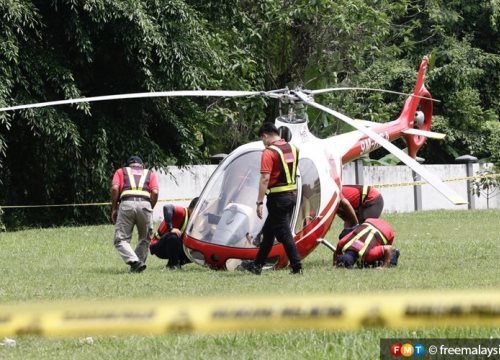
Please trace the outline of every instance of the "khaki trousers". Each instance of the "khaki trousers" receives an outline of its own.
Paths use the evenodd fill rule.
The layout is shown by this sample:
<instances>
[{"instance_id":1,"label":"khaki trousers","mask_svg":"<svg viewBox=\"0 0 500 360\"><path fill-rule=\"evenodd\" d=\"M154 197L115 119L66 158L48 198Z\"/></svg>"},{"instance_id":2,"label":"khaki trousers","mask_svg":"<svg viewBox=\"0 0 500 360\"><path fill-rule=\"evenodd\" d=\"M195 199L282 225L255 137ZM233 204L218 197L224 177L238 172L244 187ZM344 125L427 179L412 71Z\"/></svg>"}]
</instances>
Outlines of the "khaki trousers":
<instances>
[{"instance_id":1,"label":"khaki trousers","mask_svg":"<svg viewBox=\"0 0 500 360\"><path fill-rule=\"evenodd\" d=\"M149 200L138 199L136 200L128 200L122 201L119 205L117 219L115 227L114 244L119 254L125 263L129 264L139 260L145 263L149 252L149 245L152 233L152 209ZM131 246L131 241L134 225L136 225L138 230L138 242L134 252Z\"/></svg>"}]
</instances>

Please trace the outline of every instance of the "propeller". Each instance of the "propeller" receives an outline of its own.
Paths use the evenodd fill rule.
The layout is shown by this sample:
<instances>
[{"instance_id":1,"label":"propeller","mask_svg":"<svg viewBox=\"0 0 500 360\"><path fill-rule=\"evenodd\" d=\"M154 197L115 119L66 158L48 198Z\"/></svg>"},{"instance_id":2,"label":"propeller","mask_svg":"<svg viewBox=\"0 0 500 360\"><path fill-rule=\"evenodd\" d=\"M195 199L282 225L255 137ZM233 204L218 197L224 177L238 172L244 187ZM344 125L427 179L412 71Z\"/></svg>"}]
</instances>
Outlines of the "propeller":
<instances>
[{"instance_id":1,"label":"propeller","mask_svg":"<svg viewBox=\"0 0 500 360\"><path fill-rule=\"evenodd\" d=\"M101 96L53 101L23 105L0 108L0 111L20 110L24 109L37 108L60 105L69 104L92 102L112 100L125 99L150 98L155 97L224 97L231 98L255 96L260 95L264 95L265 93L254 91L237 91L215 90L194 90L190 91L175 91L153 92L133 93Z\"/></svg>"},{"instance_id":2,"label":"propeller","mask_svg":"<svg viewBox=\"0 0 500 360\"><path fill-rule=\"evenodd\" d=\"M339 91L370 91L386 93L395 94L405 96L410 96L428 100L436 102L440 102L441 101L433 98L416 95L415 94L399 92L390 90L375 88L352 87L339 87L337 88L328 88L309 91L304 91L304 93L313 95Z\"/></svg>"},{"instance_id":3,"label":"propeller","mask_svg":"<svg viewBox=\"0 0 500 360\"><path fill-rule=\"evenodd\" d=\"M417 173L431 185L453 203L457 205L467 204L467 202L442 182L438 177L434 175L412 158L390 142L372 130L360 124L355 120L341 113L317 103L304 93L299 91L293 93L306 104L323 111L341 120L360 131L375 141L401 160L404 163Z\"/></svg>"},{"instance_id":4,"label":"propeller","mask_svg":"<svg viewBox=\"0 0 500 360\"><path fill-rule=\"evenodd\" d=\"M418 97L433 101L437 101L431 98L410 94L381 89L365 88L332 88L309 91L310 90L301 90L291 91L286 88L266 92L252 91L203 90L151 92L135 93L111 95L53 101L0 108L0 111L18 110L60 105L101 101L124 99L151 98L152 97L218 97L235 98L242 97L263 96L271 98L288 98L294 100L299 100L306 104L323 111L341 120L362 132L392 153L417 173L452 202L457 205L468 203L447 186L438 178L409 156L390 142L357 121L341 113L315 102L311 96L315 94L319 94L333 91L358 90L377 91Z\"/></svg>"},{"instance_id":5,"label":"propeller","mask_svg":"<svg viewBox=\"0 0 500 360\"><path fill-rule=\"evenodd\" d=\"M297 97L292 94L296 92L288 90L288 88L266 91L239 91L217 90L198 90L176 91L146 92L109 95L60 100L22 105L13 106L0 108L0 112L7 111L28 109L69 104L84 103L113 100L164 97L216 97L235 98L242 97L263 96L271 98L280 99L288 98L293 99ZM407 93L375 88L349 87L339 87L337 88L330 88L315 90L301 90L304 94L313 95L338 91L374 91L407 96L411 96L438 102L439 100Z\"/></svg>"}]
</instances>

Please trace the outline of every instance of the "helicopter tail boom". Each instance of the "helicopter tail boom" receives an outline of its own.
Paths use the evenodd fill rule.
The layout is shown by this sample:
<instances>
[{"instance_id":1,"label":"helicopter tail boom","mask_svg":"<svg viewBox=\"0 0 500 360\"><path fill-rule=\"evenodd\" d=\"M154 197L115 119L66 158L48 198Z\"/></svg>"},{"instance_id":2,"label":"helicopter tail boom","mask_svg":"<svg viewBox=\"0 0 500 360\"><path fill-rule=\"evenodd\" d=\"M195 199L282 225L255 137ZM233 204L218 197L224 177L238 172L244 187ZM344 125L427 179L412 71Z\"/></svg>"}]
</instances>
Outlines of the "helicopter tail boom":
<instances>
[{"instance_id":1,"label":"helicopter tail boom","mask_svg":"<svg viewBox=\"0 0 500 360\"><path fill-rule=\"evenodd\" d=\"M417 151L423 146L427 137L421 134L413 133L412 134L411 129L421 130L428 132L431 128L433 107L432 97L424 83L425 74L429 60L427 56L425 56L420 65L415 86L413 93L414 96L410 96L406 101L401 113L397 121L407 128L402 131L402 135L408 147L408 155L415 159Z\"/></svg>"}]
</instances>

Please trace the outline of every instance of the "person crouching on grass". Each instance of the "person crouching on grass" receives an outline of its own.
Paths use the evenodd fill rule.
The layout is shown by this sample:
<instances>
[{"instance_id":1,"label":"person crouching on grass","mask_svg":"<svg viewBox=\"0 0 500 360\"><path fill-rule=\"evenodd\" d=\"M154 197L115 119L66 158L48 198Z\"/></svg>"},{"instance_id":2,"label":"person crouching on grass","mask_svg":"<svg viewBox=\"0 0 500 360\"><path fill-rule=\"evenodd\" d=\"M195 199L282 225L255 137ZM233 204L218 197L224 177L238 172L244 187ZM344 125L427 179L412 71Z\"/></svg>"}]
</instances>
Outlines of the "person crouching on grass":
<instances>
[{"instance_id":1,"label":"person crouching on grass","mask_svg":"<svg viewBox=\"0 0 500 360\"><path fill-rule=\"evenodd\" d=\"M186 255L183 248L182 238L185 232L189 218L198 200L198 196L191 201L187 208L170 204L164 205L163 211L164 213L164 219L161 223L151 239L150 246L150 253L162 259L168 259L165 269L170 270L181 269L181 266L191 262Z\"/></svg>"},{"instance_id":2,"label":"person crouching on grass","mask_svg":"<svg viewBox=\"0 0 500 360\"><path fill-rule=\"evenodd\" d=\"M333 265L337 267L353 268L356 263L358 267L377 267L386 268L392 266L396 266L399 256L399 250L393 248L394 232L390 224L381 219L375 219L369 218L363 223L342 238L338 243L333 256Z\"/></svg>"}]
</instances>

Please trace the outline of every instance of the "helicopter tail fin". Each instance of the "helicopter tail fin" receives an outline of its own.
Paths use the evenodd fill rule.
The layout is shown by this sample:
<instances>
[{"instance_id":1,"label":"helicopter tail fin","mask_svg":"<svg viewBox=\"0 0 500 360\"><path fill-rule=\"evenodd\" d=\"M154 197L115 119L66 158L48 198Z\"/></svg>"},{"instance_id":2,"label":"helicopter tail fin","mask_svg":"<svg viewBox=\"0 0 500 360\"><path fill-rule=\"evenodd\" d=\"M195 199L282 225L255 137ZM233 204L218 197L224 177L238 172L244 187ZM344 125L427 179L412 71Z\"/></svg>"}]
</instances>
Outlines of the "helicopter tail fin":
<instances>
[{"instance_id":1,"label":"helicopter tail fin","mask_svg":"<svg viewBox=\"0 0 500 360\"><path fill-rule=\"evenodd\" d=\"M431 136L425 136L426 131L428 135L432 121L432 109L433 111L432 96L424 84L425 72L429 62L428 56L424 56L420 65L415 86L413 93L414 96L410 96L406 101L402 111L398 119L408 129L402 132L408 147L408 153L412 158L416 158L416 153L425 142L426 138ZM425 132L413 131L411 129L421 130Z\"/></svg>"}]
</instances>

